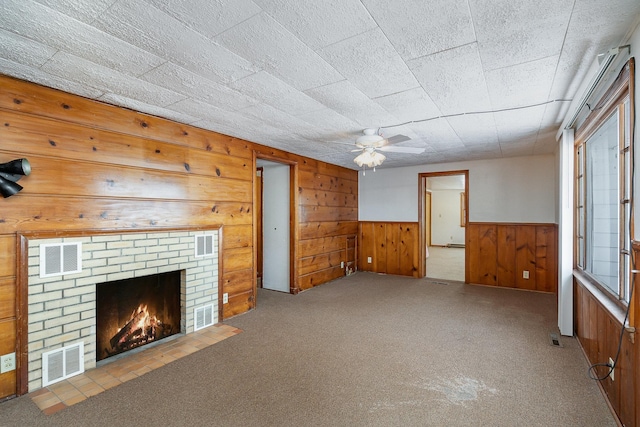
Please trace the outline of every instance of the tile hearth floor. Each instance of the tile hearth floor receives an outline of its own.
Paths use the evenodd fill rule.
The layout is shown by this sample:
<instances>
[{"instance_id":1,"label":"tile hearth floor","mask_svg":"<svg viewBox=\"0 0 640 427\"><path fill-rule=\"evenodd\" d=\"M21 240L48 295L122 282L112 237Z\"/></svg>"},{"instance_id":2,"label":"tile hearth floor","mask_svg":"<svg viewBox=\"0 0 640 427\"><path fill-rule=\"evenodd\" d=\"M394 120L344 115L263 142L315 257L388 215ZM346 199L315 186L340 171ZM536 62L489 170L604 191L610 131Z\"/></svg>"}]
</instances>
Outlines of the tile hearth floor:
<instances>
[{"instance_id":1,"label":"tile hearth floor","mask_svg":"<svg viewBox=\"0 0 640 427\"><path fill-rule=\"evenodd\" d=\"M223 324L219 324L195 332L165 343L161 343L154 347L111 362L84 372L84 373L30 393L32 400L45 414L50 415L63 409L125 382L143 375L155 369L242 332L242 330Z\"/></svg>"}]
</instances>

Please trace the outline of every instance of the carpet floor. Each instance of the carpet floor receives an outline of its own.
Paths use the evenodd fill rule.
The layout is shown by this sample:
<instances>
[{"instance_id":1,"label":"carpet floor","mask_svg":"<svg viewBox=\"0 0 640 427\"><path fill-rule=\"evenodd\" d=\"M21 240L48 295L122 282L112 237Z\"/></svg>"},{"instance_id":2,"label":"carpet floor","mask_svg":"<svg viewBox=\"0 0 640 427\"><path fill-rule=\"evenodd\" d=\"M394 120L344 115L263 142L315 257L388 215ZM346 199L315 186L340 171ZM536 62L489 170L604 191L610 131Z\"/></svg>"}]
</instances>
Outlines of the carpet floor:
<instances>
[{"instance_id":1,"label":"carpet floor","mask_svg":"<svg viewBox=\"0 0 640 427\"><path fill-rule=\"evenodd\" d=\"M549 345L549 333L557 330L555 296L507 289L465 285L459 282L435 283L425 280L360 272L296 295L260 290L255 311L225 321L243 332L51 415L41 413L28 395L0 403L0 426L122 426L147 425L180 426L193 425L224 426L613 426L617 425L595 383L587 377L587 363L575 339L561 336L562 348Z\"/></svg>"}]
</instances>

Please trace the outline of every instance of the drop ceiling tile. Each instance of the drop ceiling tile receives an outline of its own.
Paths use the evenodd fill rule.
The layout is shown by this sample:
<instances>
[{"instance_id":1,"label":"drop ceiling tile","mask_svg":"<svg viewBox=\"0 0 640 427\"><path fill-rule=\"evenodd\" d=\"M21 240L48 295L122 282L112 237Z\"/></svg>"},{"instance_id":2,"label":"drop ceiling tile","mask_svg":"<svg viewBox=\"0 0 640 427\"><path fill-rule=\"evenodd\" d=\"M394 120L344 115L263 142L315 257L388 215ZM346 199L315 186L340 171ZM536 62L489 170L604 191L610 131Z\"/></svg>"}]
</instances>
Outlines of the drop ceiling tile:
<instances>
[{"instance_id":1,"label":"drop ceiling tile","mask_svg":"<svg viewBox=\"0 0 640 427\"><path fill-rule=\"evenodd\" d=\"M487 110L491 107L484 74L477 47L474 43L416 59L407 63L426 92L444 115Z\"/></svg>"},{"instance_id":2,"label":"drop ceiling tile","mask_svg":"<svg viewBox=\"0 0 640 427\"><path fill-rule=\"evenodd\" d=\"M223 109L236 110L252 105L257 104L259 101L237 91L207 79L201 76L191 72L175 64L168 62L144 74L140 78L151 83L182 94L186 96L202 100Z\"/></svg>"},{"instance_id":3,"label":"drop ceiling tile","mask_svg":"<svg viewBox=\"0 0 640 427\"><path fill-rule=\"evenodd\" d=\"M276 128L285 129L290 133L300 133L315 132L316 130L308 123L300 119L279 110L267 104L257 104L242 109L236 112L241 115L253 118L271 126Z\"/></svg>"},{"instance_id":4,"label":"drop ceiling tile","mask_svg":"<svg viewBox=\"0 0 640 427\"><path fill-rule=\"evenodd\" d=\"M273 19L265 13L261 13L228 30L216 38L219 43L240 56L252 62L257 67L262 68L278 77L290 85L300 90L304 90L332 83L344 79L341 75L316 53Z\"/></svg>"},{"instance_id":5,"label":"drop ceiling tile","mask_svg":"<svg viewBox=\"0 0 640 427\"><path fill-rule=\"evenodd\" d=\"M112 92L119 95L152 105L163 106L177 102L185 97L179 94L151 84L130 76L63 52L58 52L46 64L41 67L42 70L62 78L67 78L81 84L97 88L104 92Z\"/></svg>"},{"instance_id":6,"label":"drop ceiling tile","mask_svg":"<svg viewBox=\"0 0 640 427\"><path fill-rule=\"evenodd\" d=\"M419 122L408 125L415 133L421 136L420 141L424 142L436 151L441 151L447 148L463 148L464 146L461 140L451 127L448 121L443 119L439 119L427 122Z\"/></svg>"},{"instance_id":7,"label":"drop ceiling tile","mask_svg":"<svg viewBox=\"0 0 640 427\"><path fill-rule=\"evenodd\" d=\"M89 24L100 14L111 6L114 2L114 0L34 0L50 8L58 11L75 19L83 22Z\"/></svg>"},{"instance_id":8,"label":"drop ceiling tile","mask_svg":"<svg viewBox=\"0 0 640 427\"><path fill-rule=\"evenodd\" d=\"M227 123L231 125L238 125L243 120L233 120L243 117L234 112L228 112L204 101L191 98L186 98L169 105L166 108L170 110L206 121L215 121ZM226 116L226 120L222 119Z\"/></svg>"},{"instance_id":9,"label":"drop ceiling tile","mask_svg":"<svg viewBox=\"0 0 640 427\"><path fill-rule=\"evenodd\" d=\"M333 44L319 51L320 55L342 75L369 97L378 97L395 93L418 87L418 83L412 73L386 37L379 28L372 30Z\"/></svg>"},{"instance_id":10,"label":"drop ceiling tile","mask_svg":"<svg viewBox=\"0 0 640 427\"><path fill-rule=\"evenodd\" d=\"M181 22L159 10L142 2L134 0L119 0L105 13L100 16L94 23L96 27L104 31L169 61L179 65L195 73L220 83L228 83L258 71L256 67L246 60L224 48L205 36L194 31Z\"/></svg>"},{"instance_id":11,"label":"drop ceiling tile","mask_svg":"<svg viewBox=\"0 0 640 427\"><path fill-rule=\"evenodd\" d=\"M42 65L56 53L57 49L5 30L0 29L0 57L18 63L33 67L38 67Z\"/></svg>"},{"instance_id":12,"label":"drop ceiling tile","mask_svg":"<svg viewBox=\"0 0 640 427\"><path fill-rule=\"evenodd\" d=\"M545 110L545 105L536 107L500 112L494 114L494 118L499 140L502 144L504 142L517 141L529 138L533 138L533 142L535 142L535 138L539 130L541 121Z\"/></svg>"},{"instance_id":13,"label":"drop ceiling tile","mask_svg":"<svg viewBox=\"0 0 640 427\"><path fill-rule=\"evenodd\" d=\"M529 140L524 141L526 142L515 142L501 143L501 152L503 157L510 157L529 156L534 154L535 141Z\"/></svg>"},{"instance_id":14,"label":"drop ceiling tile","mask_svg":"<svg viewBox=\"0 0 640 427\"><path fill-rule=\"evenodd\" d=\"M112 93L107 93L97 98L102 101L114 105L123 107L144 113L156 116L161 117L181 123L188 124L198 121L198 118L194 117L154 105L146 104L137 100Z\"/></svg>"},{"instance_id":15,"label":"drop ceiling tile","mask_svg":"<svg viewBox=\"0 0 640 427\"><path fill-rule=\"evenodd\" d=\"M362 2L402 57L406 60L412 59L471 43L476 41L472 20L467 2L407 0L400 3L386 0L363 0Z\"/></svg>"},{"instance_id":16,"label":"drop ceiling tile","mask_svg":"<svg viewBox=\"0 0 640 427\"><path fill-rule=\"evenodd\" d=\"M399 123L397 118L390 114L379 105L370 99L348 81L344 80L340 82L305 91L308 95L342 115L358 123L364 128L376 128L382 126L387 126Z\"/></svg>"},{"instance_id":17,"label":"drop ceiling tile","mask_svg":"<svg viewBox=\"0 0 640 427\"><path fill-rule=\"evenodd\" d=\"M294 2L286 0L253 0L272 17L311 48L316 50L364 32L376 27L376 23L359 0L298 0Z\"/></svg>"},{"instance_id":18,"label":"drop ceiling tile","mask_svg":"<svg viewBox=\"0 0 640 427\"><path fill-rule=\"evenodd\" d=\"M476 145L484 145L492 143L496 143L498 139L496 125L492 114L477 114L473 115L467 115L450 117L446 119L456 134L466 146L470 148Z\"/></svg>"},{"instance_id":19,"label":"drop ceiling tile","mask_svg":"<svg viewBox=\"0 0 640 427\"><path fill-rule=\"evenodd\" d=\"M256 73L229 84L230 87L263 103L271 105L276 108L289 114L295 116L303 115L326 108L326 107L304 93L299 91L276 77L264 71L260 71Z\"/></svg>"},{"instance_id":20,"label":"drop ceiling tile","mask_svg":"<svg viewBox=\"0 0 640 427\"><path fill-rule=\"evenodd\" d=\"M550 92L558 60L558 55L546 58L485 72L486 81L493 109L520 107L541 103L549 101L548 97Z\"/></svg>"},{"instance_id":21,"label":"drop ceiling tile","mask_svg":"<svg viewBox=\"0 0 640 427\"><path fill-rule=\"evenodd\" d=\"M136 76L145 72L161 64L163 60L154 55L98 30L90 26L40 4L29 0L3 0L0 16L0 27L33 40L115 70Z\"/></svg>"},{"instance_id":22,"label":"drop ceiling tile","mask_svg":"<svg viewBox=\"0 0 640 427\"><path fill-rule=\"evenodd\" d=\"M360 124L329 108L323 106L323 109L296 116L317 128L326 130L327 136L323 137L329 140L343 141L347 143L352 143L361 132L363 128Z\"/></svg>"},{"instance_id":23,"label":"drop ceiling tile","mask_svg":"<svg viewBox=\"0 0 640 427\"><path fill-rule=\"evenodd\" d=\"M253 1L249 0L157 0L145 0L149 3L180 21L199 33L211 38L215 36L261 12L261 8L256 5Z\"/></svg>"},{"instance_id":24,"label":"drop ceiling tile","mask_svg":"<svg viewBox=\"0 0 640 427\"><path fill-rule=\"evenodd\" d=\"M574 0L539 0L534 2L506 0L470 0L470 6L473 17L480 53L485 70L491 70L531 61L551 56L559 55L570 18Z\"/></svg>"},{"instance_id":25,"label":"drop ceiling tile","mask_svg":"<svg viewBox=\"0 0 640 427\"><path fill-rule=\"evenodd\" d=\"M92 99L96 99L102 95L104 91L88 85L74 82L51 74L40 69L17 63L4 59L0 58L0 74L3 74L49 87Z\"/></svg>"},{"instance_id":26,"label":"drop ceiling tile","mask_svg":"<svg viewBox=\"0 0 640 427\"><path fill-rule=\"evenodd\" d=\"M380 105L391 114L396 117L402 122L427 119L440 116L441 112L422 87L419 87L381 97L375 98L374 101Z\"/></svg>"}]
</instances>

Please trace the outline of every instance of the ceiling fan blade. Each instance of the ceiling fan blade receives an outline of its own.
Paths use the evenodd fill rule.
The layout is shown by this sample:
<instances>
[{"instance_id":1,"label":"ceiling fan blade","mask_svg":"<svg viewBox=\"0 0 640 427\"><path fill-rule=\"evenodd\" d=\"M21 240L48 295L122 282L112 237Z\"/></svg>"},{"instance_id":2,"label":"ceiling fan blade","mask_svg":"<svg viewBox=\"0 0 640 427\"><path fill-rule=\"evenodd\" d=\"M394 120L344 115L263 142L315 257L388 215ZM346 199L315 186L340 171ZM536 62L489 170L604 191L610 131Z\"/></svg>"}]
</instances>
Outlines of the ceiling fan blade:
<instances>
[{"instance_id":1,"label":"ceiling fan blade","mask_svg":"<svg viewBox=\"0 0 640 427\"><path fill-rule=\"evenodd\" d=\"M410 147L409 147L387 146L389 145L378 148L379 151L392 152L400 153L415 154L419 154L424 152L426 148Z\"/></svg>"},{"instance_id":2,"label":"ceiling fan blade","mask_svg":"<svg viewBox=\"0 0 640 427\"><path fill-rule=\"evenodd\" d=\"M360 148L359 149L355 149L349 151L351 152L359 152L363 150Z\"/></svg>"},{"instance_id":3,"label":"ceiling fan blade","mask_svg":"<svg viewBox=\"0 0 640 427\"><path fill-rule=\"evenodd\" d=\"M390 145L411 140L411 138L407 136L399 134L390 137L386 139L387 141L386 145Z\"/></svg>"}]
</instances>

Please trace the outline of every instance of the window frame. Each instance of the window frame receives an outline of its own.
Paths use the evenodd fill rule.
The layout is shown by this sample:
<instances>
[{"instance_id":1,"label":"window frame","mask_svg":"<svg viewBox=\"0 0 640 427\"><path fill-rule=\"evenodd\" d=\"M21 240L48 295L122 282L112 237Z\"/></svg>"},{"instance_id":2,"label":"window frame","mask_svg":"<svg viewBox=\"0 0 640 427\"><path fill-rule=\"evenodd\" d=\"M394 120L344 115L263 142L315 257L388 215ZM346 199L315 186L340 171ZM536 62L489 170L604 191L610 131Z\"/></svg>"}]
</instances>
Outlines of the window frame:
<instances>
[{"instance_id":1,"label":"window frame","mask_svg":"<svg viewBox=\"0 0 640 427\"><path fill-rule=\"evenodd\" d=\"M634 156L633 142L634 118L634 60L632 57L624 66L615 80L594 105L588 105L591 111L575 132L574 161L574 269L579 270L585 278L619 306L626 307L629 302L629 286L631 278L631 258L633 231L632 203ZM587 208L588 204L587 197L589 191L587 179L587 142L614 114L617 115L618 125L618 283L618 293L616 294L586 269L589 246L588 234L586 227L589 222Z\"/></svg>"}]
</instances>

